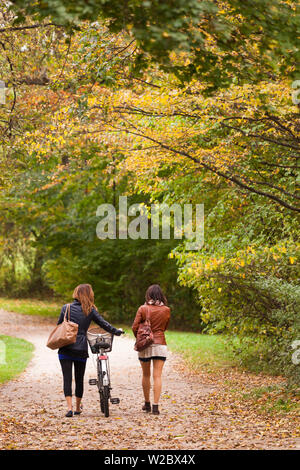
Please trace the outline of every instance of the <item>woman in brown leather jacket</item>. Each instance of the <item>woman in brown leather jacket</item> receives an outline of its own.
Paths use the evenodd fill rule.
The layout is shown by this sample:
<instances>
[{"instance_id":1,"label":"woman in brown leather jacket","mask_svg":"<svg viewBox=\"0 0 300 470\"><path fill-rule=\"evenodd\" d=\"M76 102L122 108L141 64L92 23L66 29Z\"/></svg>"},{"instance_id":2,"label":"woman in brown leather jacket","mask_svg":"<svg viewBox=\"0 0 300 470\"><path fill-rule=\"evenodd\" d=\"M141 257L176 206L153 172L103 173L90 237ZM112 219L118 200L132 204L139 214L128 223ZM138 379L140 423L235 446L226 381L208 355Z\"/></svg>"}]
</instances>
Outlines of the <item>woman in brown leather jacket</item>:
<instances>
[{"instance_id":1,"label":"woman in brown leather jacket","mask_svg":"<svg viewBox=\"0 0 300 470\"><path fill-rule=\"evenodd\" d=\"M158 404L162 386L161 377L164 363L167 357L167 347L164 333L168 325L170 317L170 310L167 306L167 301L159 285L156 284L149 287L145 295L146 300L145 304L139 307L134 321L132 327L133 332L136 337L139 324L145 321L147 312L149 317L154 339L153 344L144 350L139 352L138 355L142 368L143 375L142 380L142 384L145 401L145 403L142 409L147 412L151 412L150 395L151 360L153 364L154 399L152 409L152 414L159 415Z\"/></svg>"}]
</instances>

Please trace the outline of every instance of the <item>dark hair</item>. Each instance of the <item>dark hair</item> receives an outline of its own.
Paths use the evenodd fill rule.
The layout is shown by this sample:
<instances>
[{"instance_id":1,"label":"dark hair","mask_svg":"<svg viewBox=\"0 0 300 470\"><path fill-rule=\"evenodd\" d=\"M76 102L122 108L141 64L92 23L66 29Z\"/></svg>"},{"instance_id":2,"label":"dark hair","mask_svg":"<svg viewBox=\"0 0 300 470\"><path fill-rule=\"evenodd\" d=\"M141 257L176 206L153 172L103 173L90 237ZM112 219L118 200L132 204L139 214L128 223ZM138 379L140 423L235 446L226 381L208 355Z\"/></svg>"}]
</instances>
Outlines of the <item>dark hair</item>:
<instances>
[{"instance_id":1,"label":"dark hair","mask_svg":"<svg viewBox=\"0 0 300 470\"><path fill-rule=\"evenodd\" d=\"M167 300L165 296L162 291L162 290L158 284L153 284L155 285L152 285L147 289L145 297L147 304L150 300L162 302L166 305L167 305Z\"/></svg>"}]
</instances>

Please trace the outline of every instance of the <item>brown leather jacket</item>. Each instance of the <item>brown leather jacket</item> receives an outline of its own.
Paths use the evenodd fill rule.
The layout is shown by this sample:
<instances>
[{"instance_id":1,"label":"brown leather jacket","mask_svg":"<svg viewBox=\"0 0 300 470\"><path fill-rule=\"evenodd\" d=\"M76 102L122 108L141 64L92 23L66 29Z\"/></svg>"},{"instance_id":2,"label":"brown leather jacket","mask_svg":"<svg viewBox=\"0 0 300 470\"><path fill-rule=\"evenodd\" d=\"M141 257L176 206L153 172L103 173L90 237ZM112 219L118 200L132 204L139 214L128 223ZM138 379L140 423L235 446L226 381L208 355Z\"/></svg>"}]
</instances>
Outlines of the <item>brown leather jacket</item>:
<instances>
[{"instance_id":1,"label":"brown leather jacket","mask_svg":"<svg viewBox=\"0 0 300 470\"><path fill-rule=\"evenodd\" d=\"M154 338L154 344L159 344L166 345L166 342L164 332L167 329L170 318L170 308L164 305L161 306L144 304L145 305L140 306L136 314L136 316L132 326L132 331L136 337L139 325L139 324L146 320L146 316L147 308L149 308L149 314L151 326Z\"/></svg>"}]
</instances>

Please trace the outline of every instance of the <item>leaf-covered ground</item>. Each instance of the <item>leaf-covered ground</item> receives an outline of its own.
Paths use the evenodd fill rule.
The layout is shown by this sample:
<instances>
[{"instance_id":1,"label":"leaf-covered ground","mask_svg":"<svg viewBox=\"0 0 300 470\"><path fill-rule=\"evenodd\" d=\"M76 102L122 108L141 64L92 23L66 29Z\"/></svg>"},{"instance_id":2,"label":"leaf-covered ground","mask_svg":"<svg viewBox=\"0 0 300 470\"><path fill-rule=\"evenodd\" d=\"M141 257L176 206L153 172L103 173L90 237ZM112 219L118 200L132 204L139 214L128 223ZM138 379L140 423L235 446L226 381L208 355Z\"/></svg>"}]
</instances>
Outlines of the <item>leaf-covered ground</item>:
<instances>
[{"instance_id":1,"label":"leaf-covered ground","mask_svg":"<svg viewBox=\"0 0 300 470\"><path fill-rule=\"evenodd\" d=\"M120 405L111 405L111 417L105 418L100 412L97 389L88 385L88 379L95 376L93 359L89 359L85 378L84 411L79 417L65 418L66 407L62 391L62 377L56 353L45 346L46 340L54 320L11 313L0 310L1 334L20 336L35 344L35 355L25 372L16 379L0 387L1 414L0 419L0 449L295 449L300 448L299 416L296 411L285 414L279 411L271 414L261 412L262 397L258 397L256 402L252 399L246 399L244 395L259 387L273 386L281 383L281 379L253 375L228 368L213 374L204 372L193 374L186 370L182 361L176 356L170 355L165 367L160 417L142 413L141 371L133 347L133 340L126 338L116 338L111 357L113 396L120 397Z\"/></svg>"}]
</instances>

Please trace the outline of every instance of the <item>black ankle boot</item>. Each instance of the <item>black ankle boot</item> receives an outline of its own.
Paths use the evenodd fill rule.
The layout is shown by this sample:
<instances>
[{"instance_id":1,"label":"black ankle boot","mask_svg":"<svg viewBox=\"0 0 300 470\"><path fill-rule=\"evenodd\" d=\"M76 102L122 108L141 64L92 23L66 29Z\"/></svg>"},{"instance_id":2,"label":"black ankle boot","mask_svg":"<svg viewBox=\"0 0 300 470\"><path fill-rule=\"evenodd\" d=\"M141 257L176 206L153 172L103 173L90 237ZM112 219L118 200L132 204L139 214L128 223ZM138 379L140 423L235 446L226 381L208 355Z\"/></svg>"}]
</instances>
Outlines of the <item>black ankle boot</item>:
<instances>
[{"instance_id":1,"label":"black ankle boot","mask_svg":"<svg viewBox=\"0 0 300 470\"><path fill-rule=\"evenodd\" d=\"M160 413L158 407L158 405L152 405L152 414L157 415L161 414Z\"/></svg>"},{"instance_id":2,"label":"black ankle boot","mask_svg":"<svg viewBox=\"0 0 300 470\"><path fill-rule=\"evenodd\" d=\"M144 407L143 405L142 410L147 412L151 412L151 406L150 402L145 402Z\"/></svg>"}]
</instances>

